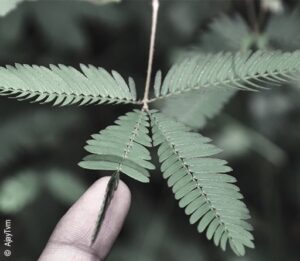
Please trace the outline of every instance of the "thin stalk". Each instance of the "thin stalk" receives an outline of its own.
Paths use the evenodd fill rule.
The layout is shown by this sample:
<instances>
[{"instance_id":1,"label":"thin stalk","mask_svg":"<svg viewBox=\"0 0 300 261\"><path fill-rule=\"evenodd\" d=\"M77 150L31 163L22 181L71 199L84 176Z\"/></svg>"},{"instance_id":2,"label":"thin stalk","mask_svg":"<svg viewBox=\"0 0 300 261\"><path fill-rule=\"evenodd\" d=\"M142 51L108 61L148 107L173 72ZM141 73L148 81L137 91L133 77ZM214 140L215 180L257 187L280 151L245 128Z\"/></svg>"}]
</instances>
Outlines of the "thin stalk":
<instances>
[{"instance_id":1,"label":"thin stalk","mask_svg":"<svg viewBox=\"0 0 300 261\"><path fill-rule=\"evenodd\" d=\"M259 25L257 18L255 7L255 1L253 0L247 0L246 3L248 5L247 9L248 17L250 21L250 23L252 23L253 28L252 28L255 34L258 35L259 35L260 30Z\"/></svg>"},{"instance_id":2,"label":"thin stalk","mask_svg":"<svg viewBox=\"0 0 300 261\"><path fill-rule=\"evenodd\" d=\"M144 97L142 101L143 105L143 110L148 110L149 94L150 82L151 78L153 61L154 51L155 40L157 24L157 20L159 5L159 0L152 0L152 18L151 35L150 42L149 53L148 64L146 81L145 86Z\"/></svg>"}]
</instances>

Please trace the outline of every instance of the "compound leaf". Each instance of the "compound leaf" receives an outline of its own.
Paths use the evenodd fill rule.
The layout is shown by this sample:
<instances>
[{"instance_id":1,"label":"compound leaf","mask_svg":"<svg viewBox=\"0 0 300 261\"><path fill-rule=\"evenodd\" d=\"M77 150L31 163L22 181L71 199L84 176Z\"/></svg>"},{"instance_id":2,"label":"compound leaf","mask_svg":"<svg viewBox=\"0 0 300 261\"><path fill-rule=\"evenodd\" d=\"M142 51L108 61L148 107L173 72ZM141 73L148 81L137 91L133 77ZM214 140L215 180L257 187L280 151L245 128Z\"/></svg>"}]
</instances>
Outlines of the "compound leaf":
<instances>
[{"instance_id":1,"label":"compound leaf","mask_svg":"<svg viewBox=\"0 0 300 261\"><path fill-rule=\"evenodd\" d=\"M112 74L101 68L97 68L91 65L87 66L81 65L81 71L69 66L61 65L50 65L50 68L33 65L34 66L16 64L14 68L13 66L0 67L0 95L13 97L19 100L29 100L40 103L50 103L62 106L73 104L86 105L91 104L114 103L134 103L135 99L135 93L131 90L135 87L131 80L131 87L129 87L123 78L116 72L112 70Z\"/></svg>"},{"instance_id":2,"label":"compound leaf","mask_svg":"<svg viewBox=\"0 0 300 261\"><path fill-rule=\"evenodd\" d=\"M249 51L233 53L202 54L190 57L172 66L163 81L160 94L160 98L176 95L186 92L206 88L214 88L220 86L245 90L256 90L264 87L267 82L282 83L296 78L296 74L300 69L300 51L296 51L291 53L278 51L259 51L253 52Z\"/></svg>"},{"instance_id":3,"label":"compound leaf","mask_svg":"<svg viewBox=\"0 0 300 261\"><path fill-rule=\"evenodd\" d=\"M190 224L197 224L197 230L200 232L206 231L207 239L214 239L215 245L220 245L224 251L228 242L234 252L238 255L245 255L245 247L254 247L252 234L248 231L253 228L245 220L250 218L249 212L245 205L241 200L243 197L239 191L239 188L234 184L235 178L227 174L231 170L226 161L211 157L221 151L213 145L209 144L210 139L199 134L190 132L188 127L165 116L152 110L151 115L151 120L154 144L159 145L158 154L164 178L168 180L168 185L171 187L176 199L179 200L179 206L185 209L186 214L190 216Z\"/></svg>"}]
</instances>

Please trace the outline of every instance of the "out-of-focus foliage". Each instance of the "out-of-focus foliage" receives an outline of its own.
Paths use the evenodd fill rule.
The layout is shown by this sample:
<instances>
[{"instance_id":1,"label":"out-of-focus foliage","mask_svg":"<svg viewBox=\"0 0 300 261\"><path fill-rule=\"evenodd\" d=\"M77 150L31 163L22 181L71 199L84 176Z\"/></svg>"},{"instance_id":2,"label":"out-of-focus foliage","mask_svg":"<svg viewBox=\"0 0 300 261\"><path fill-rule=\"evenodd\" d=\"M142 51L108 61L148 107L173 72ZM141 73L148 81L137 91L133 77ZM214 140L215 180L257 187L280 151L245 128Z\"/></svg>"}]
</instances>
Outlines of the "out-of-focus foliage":
<instances>
[{"instance_id":1,"label":"out-of-focus foliage","mask_svg":"<svg viewBox=\"0 0 300 261\"><path fill-rule=\"evenodd\" d=\"M266 30L266 34L272 47L277 49L288 50L292 51L293 50L299 49L300 45L300 27L299 29L300 18L299 14L300 12L298 7L297 9L292 11L291 13L288 11L284 13L280 14L274 15L268 24Z\"/></svg>"},{"instance_id":2,"label":"out-of-focus foliage","mask_svg":"<svg viewBox=\"0 0 300 261\"><path fill-rule=\"evenodd\" d=\"M275 144L265 137L259 133L250 128L245 126L231 117L225 116L224 114L222 118L228 123L218 135L220 137L216 139L216 143L217 143L219 147L223 148L224 152L226 158L240 157L249 152L254 151L265 159L271 163L275 165L281 165L286 159L286 155L284 151Z\"/></svg>"},{"instance_id":3,"label":"out-of-focus foliage","mask_svg":"<svg viewBox=\"0 0 300 261\"><path fill-rule=\"evenodd\" d=\"M282 0L262 0L262 8L267 11L270 11L275 13L279 13L283 11L283 7Z\"/></svg>"},{"instance_id":4,"label":"out-of-focus foliage","mask_svg":"<svg viewBox=\"0 0 300 261\"><path fill-rule=\"evenodd\" d=\"M29 152L34 152L39 149L44 147L49 148L59 146L59 142L62 142L60 135L65 132L66 132L84 120L82 118L82 113L70 113L62 111L59 113L60 114L44 110L39 110L34 112L33 111L23 112L22 114L16 115L14 119L3 120L0 127L0 144L1 142L0 151L1 156L0 163L0 167L5 167L15 160L18 154L23 155ZM52 127L55 122L55 128Z\"/></svg>"},{"instance_id":5,"label":"out-of-focus foliage","mask_svg":"<svg viewBox=\"0 0 300 261\"><path fill-rule=\"evenodd\" d=\"M26 1L36 1L34 0L1 0L0 7L0 16L4 16L16 8L21 2Z\"/></svg>"},{"instance_id":6,"label":"out-of-focus foliage","mask_svg":"<svg viewBox=\"0 0 300 261\"><path fill-rule=\"evenodd\" d=\"M214 20L209 26L209 31L205 33L200 35L200 44L195 46L199 51L206 52L232 51L240 50L241 51L248 50L251 36L251 33L245 21L241 16L237 15L231 17L223 15Z\"/></svg>"},{"instance_id":7,"label":"out-of-focus foliage","mask_svg":"<svg viewBox=\"0 0 300 261\"><path fill-rule=\"evenodd\" d=\"M16 213L20 211L34 200L35 200L40 190L40 184L38 175L29 171L22 171L22 172L12 177L7 178L7 179L2 181L0 188L0 212L7 214L12 214Z\"/></svg>"},{"instance_id":8,"label":"out-of-focus foliage","mask_svg":"<svg viewBox=\"0 0 300 261\"><path fill-rule=\"evenodd\" d=\"M170 116L171 116L191 127L195 129L199 129L205 126L208 120L214 117L223 107L228 100L233 96L236 91L225 87L221 87L217 88L207 88L195 91L170 98L166 101L161 104L163 112Z\"/></svg>"},{"instance_id":9,"label":"out-of-focus foliage","mask_svg":"<svg viewBox=\"0 0 300 261\"><path fill-rule=\"evenodd\" d=\"M72 174L65 170L59 169L52 169L45 171L40 171L32 169L23 170L7 178L1 183L0 192L0 212L7 214L16 214L21 211L35 200L37 200L40 193L45 193L47 189L53 197L64 204L69 205L73 203L86 190L86 186L82 180L76 177L72 176Z\"/></svg>"},{"instance_id":10,"label":"out-of-focus foliage","mask_svg":"<svg viewBox=\"0 0 300 261\"><path fill-rule=\"evenodd\" d=\"M57 169L53 169L46 173L44 182L44 186L48 189L52 196L63 203L63 204L70 205L82 195L87 188L85 184L82 179L77 177L65 170Z\"/></svg>"},{"instance_id":11,"label":"out-of-focus foliage","mask_svg":"<svg viewBox=\"0 0 300 261\"><path fill-rule=\"evenodd\" d=\"M38 1L36 0L1 0L0 7L0 16L4 16L13 10L21 3L25 1ZM120 0L80 0L83 1L87 1L91 3L103 5L102 4L114 3L122 1Z\"/></svg>"},{"instance_id":12,"label":"out-of-focus foliage","mask_svg":"<svg viewBox=\"0 0 300 261\"><path fill-rule=\"evenodd\" d=\"M120 0L82 0L84 1L88 1L92 3L98 4L102 4L115 3L113 2L117 3L122 1Z\"/></svg>"}]
</instances>

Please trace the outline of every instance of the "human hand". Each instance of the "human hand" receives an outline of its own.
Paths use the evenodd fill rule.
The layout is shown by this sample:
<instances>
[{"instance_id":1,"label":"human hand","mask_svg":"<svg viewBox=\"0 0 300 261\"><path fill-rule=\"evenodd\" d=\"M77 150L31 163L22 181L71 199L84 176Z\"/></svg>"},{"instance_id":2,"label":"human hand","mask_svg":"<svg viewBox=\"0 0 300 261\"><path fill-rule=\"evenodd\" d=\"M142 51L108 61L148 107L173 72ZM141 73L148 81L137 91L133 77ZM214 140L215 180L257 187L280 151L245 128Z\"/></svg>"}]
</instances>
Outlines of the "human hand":
<instances>
[{"instance_id":1,"label":"human hand","mask_svg":"<svg viewBox=\"0 0 300 261\"><path fill-rule=\"evenodd\" d=\"M104 198L106 188L109 178L105 177L95 182L78 200L61 219L54 230L44 250L38 261L102 261L108 254L122 227L124 220L127 215L130 206L131 198L131 194L127 186L121 180L108 209L98 237L92 246L90 244L101 205Z\"/></svg>"}]
</instances>

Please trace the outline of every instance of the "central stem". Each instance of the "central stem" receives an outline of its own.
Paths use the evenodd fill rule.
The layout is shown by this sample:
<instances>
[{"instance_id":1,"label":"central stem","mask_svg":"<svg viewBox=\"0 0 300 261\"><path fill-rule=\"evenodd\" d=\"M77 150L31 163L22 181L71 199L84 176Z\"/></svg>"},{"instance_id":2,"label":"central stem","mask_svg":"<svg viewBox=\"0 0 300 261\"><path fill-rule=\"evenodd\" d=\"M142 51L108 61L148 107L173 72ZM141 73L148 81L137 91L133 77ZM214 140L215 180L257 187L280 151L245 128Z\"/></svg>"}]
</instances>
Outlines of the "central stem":
<instances>
[{"instance_id":1,"label":"central stem","mask_svg":"<svg viewBox=\"0 0 300 261\"><path fill-rule=\"evenodd\" d=\"M154 50L155 38L156 34L157 20L159 5L159 0L152 0L152 18L151 35L150 42L149 53L148 64L146 81L145 86L144 97L142 102L143 104L143 110L148 110L149 94L150 82L152 71L153 58L154 54Z\"/></svg>"}]
</instances>

